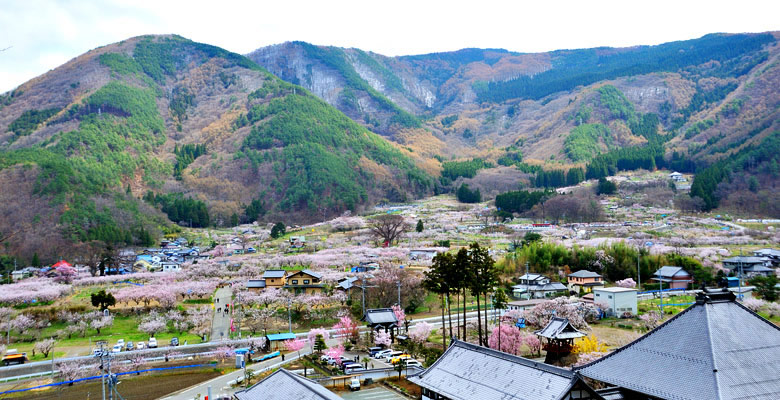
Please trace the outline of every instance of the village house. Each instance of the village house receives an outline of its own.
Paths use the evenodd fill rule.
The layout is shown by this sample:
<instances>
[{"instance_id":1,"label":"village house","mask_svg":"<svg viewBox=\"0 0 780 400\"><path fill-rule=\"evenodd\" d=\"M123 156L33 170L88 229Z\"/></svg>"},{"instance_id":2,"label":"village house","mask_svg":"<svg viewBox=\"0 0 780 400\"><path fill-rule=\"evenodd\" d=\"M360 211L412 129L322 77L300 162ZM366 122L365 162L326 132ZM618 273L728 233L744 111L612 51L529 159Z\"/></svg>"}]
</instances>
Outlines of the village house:
<instances>
[{"instance_id":1,"label":"village house","mask_svg":"<svg viewBox=\"0 0 780 400\"><path fill-rule=\"evenodd\" d=\"M604 287L604 282L602 276L596 272L585 270L581 270L576 272L575 272L568 275L568 288L570 292L579 293L589 293L595 288Z\"/></svg>"},{"instance_id":2,"label":"village house","mask_svg":"<svg viewBox=\"0 0 780 400\"><path fill-rule=\"evenodd\" d=\"M570 370L542 363L458 340L454 340L451 345L438 360L422 373L409 377L409 381L421 387L423 400L438 400L442 399L461 400L568 400L573 399L590 400L603 398L584 382L580 376Z\"/></svg>"},{"instance_id":3,"label":"village house","mask_svg":"<svg viewBox=\"0 0 780 400\"><path fill-rule=\"evenodd\" d=\"M266 287L273 288L281 288L285 286L287 275L287 270L265 270L262 277L265 281Z\"/></svg>"},{"instance_id":4,"label":"village house","mask_svg":"<svg viewBox=\"0 0 780 400\"><path fill-rule=\"evenodd\" d=\"M593 290L593 300L595 304L601 303L606 304L607 308L604 312L609 316L621 316L625 313L629 313L632 315L637 315L637 290L632 288L613 287L607 288L597 288Z\"/></svg>"},{"instance_id":5,"label":"village house","mask_svg":"<svg viewBox=\"0 0 780 400\"><path fill-rule=\"evenodd\" d=\"M286 283L283 287L285 289L293 292L296 294L321 294L324 289L324 284L321 283L322 276L319 274L307 269L302 271L293 271L287 276Z\"/></svg>"},{"instance_id":6,"label":"village house","mask_svg":"<svg viewBox=\"0 0 780 400\"><path fill-rule=\"evenodd\" d=\"M572 372L613 387L598 390L603 397L611 400L636 399L724 400L749 399L776 399L780 382L780 375L777 368L780 363L780 328L737 302L733 294L725 290L708 290L697 295L696 303L658 327L631 343L593 362L574 368Z\"/></svg>"},{"instance_id":7,"label":"village house","mask_svg":"<svg viewBox=\"0 0 780 400\"><path fill-rule=\"evenodd\" d=\"M655 272L652 279L663 284L663 289L686 289L689 283L693 282L692 276L686 271L680 267L672 266L664 266Z\"/></svg>"},{"instance_id":8,"label":"village house","mask_svg":"<svg viewBox=\"0 0 780 400\"><path fill-rule=\"evenodd\" d=\"M776 267L780 266L780 250L769 248L765 248L763 249L755 250L753 253L755 257L761 257L767 259L771 265L765 265L767 266Z\"/></svg>"},{"instance_id":9,"label":"village house","mask_svg":"<svg viewBox=\"0 0 780 400\"><path fill-rule=\"evenodd\" d=\"M731 270L734 274L749 278L756 276L771 276L775 271L767 266L772 264L769 259L764 257L746 256L737 256L722 260L724 267Z\"/></svg>"},{"instance_id":10,"label":"village house","mask_svg":"<svg viewBox=\"0 0 780 400\"><path fill-rule=\"evenodd\" d=\"M543 298L552 297L568 293L568 288L560 282L551 282L550 278L537 274L527 274L519 277L518 280L519 284L513 286L513 295L518 298L522 299L537 298Z\"/></svg>"}]
</instances>

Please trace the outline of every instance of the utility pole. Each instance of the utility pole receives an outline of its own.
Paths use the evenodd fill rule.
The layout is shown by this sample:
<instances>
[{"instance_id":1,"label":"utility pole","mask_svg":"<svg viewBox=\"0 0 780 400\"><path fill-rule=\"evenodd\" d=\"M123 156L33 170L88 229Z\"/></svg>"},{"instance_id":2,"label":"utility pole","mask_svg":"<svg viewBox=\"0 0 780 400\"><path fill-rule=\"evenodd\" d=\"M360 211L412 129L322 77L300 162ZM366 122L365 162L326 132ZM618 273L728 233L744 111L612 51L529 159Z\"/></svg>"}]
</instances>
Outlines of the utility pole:
<instances>
[{"instance_id":1,"label":"utility pole","mask_svg":"<svg viewBox=\"0 0 780 400\"><path fill-rule=\"evenodd\" d=\"M289 328L289 332L292 333L291 316L291 301L292 303L291 297L288 297L288 318Z\"/></svg>"},{"instance_id":2,"label":"utility pole","mask_svg":"<svg viewBox=\"0 0 780 400\"><path fill-rule=\"evenodd\" d=\"M367 286L365 280L369 279L365 276L361 278L361 283L360 287L362 291L362 309L363 315L364 317L366 313L365 300L365 289L368 288L377 287L375 286ZM399 304L400 302L400 293L399 295Z\"/></svg>"},{"instance_id":3,"label":"utility pole","mask_svg":"<svg viewBox=\"0 0 780 400\"><path fill-rule=\"evenodd\" d=\"M401 306L401 281L399 280L395 283L397 283L398 293L398 303L397 303L400 308Z\"/></svg>"},{"instance_id":4,"label":"utility pole","mask_svg":"<svg viewBox=\"0 0 780 400\"><path fill-rule=\"evenodd\" d=\"M525 275L526 279L526 293L528 296L529 301L531 298L529 291L529 263L527 262L525 263L526 273Z\"/></svg>"},{"instance_id":5,"label":"utility pole","mask_svg":"<svg viewBox=\"0 0 780 400\"><path fill-rule=\"evenodd\" d=\"M739 266L738 277L738 292L737 299L741 301L742 293L741 287L742 277L742 250L740 246Z\"/></svg>"}]
</instances>

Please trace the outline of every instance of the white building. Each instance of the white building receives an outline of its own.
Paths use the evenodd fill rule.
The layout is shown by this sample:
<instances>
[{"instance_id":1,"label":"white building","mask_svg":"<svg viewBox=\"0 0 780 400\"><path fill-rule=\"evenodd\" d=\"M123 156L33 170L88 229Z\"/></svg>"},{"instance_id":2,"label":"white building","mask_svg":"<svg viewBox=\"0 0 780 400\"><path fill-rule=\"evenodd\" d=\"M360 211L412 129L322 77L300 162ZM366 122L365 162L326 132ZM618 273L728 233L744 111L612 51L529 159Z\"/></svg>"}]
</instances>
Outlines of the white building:
<instances>
[{"instance_id":1,"label":"white building","mask_svg":"<svg viewBox=\"0 0 780 400\"><path fill-rule=\"evenodd\" d=\"M607 305L606 314L610 316L621 316L624 312L629 312L633 315L637 315L637 290L632 288L612 287L606 288L594 288L594 303L598 304L603 303Z\"/></svg>"}]
</instances>

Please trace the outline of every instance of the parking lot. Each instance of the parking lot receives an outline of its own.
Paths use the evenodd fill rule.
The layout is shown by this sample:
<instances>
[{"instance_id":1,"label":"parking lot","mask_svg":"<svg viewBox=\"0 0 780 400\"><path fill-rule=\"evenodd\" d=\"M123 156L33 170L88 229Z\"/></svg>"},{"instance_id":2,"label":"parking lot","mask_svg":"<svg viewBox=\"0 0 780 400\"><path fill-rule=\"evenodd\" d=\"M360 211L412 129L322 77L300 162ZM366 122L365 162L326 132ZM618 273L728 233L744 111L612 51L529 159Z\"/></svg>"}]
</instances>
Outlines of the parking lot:
<instances>
[{"instance_id":1,"label":"parking lot","mask_svg":"<svg viewBox=\"0 0 780 400\"><path fill-rule=\"evenodd\" d=\"M358 391L345 393L340 393L340 396L345 399L352 400L398 400L405 399L404 397L397 394L386 388L379 386L375 386L367 389L362 389Z\"/></svg>"}]
</instances>

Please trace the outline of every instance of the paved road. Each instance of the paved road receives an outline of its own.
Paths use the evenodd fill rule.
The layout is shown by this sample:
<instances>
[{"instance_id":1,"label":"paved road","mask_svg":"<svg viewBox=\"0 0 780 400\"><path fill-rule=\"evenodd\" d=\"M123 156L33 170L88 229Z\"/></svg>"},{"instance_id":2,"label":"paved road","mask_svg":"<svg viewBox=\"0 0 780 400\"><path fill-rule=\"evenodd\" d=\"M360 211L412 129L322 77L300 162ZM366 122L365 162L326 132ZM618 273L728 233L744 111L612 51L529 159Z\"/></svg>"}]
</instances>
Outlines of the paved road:
<instances>
[{"instance_id":1,"label":"paved road","mask_svg":"<svg viewBox=\"0 0 780 400\"><path fill-rule=\"evenodd\" d=\"M215 399L221 396L230 396L241 388L231 389L229 384L239 378L243 378L244 372L239 370L199 384L170 395L160 398L163 400L191 400L199 398L202 399L208 394L208 386L212 386L212 395ZM297 353L290 353L285 355L285 362L278 358L276 358L259 363L252 364L246 368L254 371L263 372L280 366L295 360L299 357ZM338 344L340 340L330 339L326 342L329 347ZM300 353L302 357L312 351L307 348L303 348ZM258 382L256 377L251 384Z\"/></svg>"},{"instance_id":2,"label":"paved road","mask_svg":"<svg viewBox=\"0 0 780 400\"><path fill-rule=\"evenodd\" d=\"M232 306L232 290L228 287L218 288L215 294L214 313L212 324L212 330L210 338L210 341L217 341L229 337L229 333L231 317L230 313L225 314L224 310L226 305L229 304Z\"/></svg>"}]
</instances>

